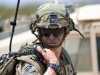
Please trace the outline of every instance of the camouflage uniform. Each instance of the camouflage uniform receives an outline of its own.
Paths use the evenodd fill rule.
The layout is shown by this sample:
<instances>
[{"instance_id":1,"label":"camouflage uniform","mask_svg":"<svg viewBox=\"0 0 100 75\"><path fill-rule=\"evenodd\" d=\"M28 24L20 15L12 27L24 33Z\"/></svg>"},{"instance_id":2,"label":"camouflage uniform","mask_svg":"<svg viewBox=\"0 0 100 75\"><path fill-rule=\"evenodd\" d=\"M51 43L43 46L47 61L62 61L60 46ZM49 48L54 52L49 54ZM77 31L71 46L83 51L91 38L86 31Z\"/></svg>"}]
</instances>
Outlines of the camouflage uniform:
<instances>
[{"instance_id":1,"label":"camouflage uniform","mask_svg":"<svg viewBox=\"0 0 100 75\"><path fill-rule=\"evenodd\" d=\"M45 72L47 68L46 69L46 65L45 65L39 60L38 60L36 55L29 55L25 56L17 57L17 61L18 59L19 61L16 67L16 74L14 75L43 75ZM62 52L60 56L60 70L59 75L73 75L73 68L71 64L68 62L71 62L70 58L68 54L69 53L66 53L67 57L67 60L66 58L64 52L65 54L65 50L63 49L62 48ZM22 49L25 50L27 50L25 49L30 50L34 48L34 46L32 44L31 45L27 45Z\"/></svg>"}]
</instances>

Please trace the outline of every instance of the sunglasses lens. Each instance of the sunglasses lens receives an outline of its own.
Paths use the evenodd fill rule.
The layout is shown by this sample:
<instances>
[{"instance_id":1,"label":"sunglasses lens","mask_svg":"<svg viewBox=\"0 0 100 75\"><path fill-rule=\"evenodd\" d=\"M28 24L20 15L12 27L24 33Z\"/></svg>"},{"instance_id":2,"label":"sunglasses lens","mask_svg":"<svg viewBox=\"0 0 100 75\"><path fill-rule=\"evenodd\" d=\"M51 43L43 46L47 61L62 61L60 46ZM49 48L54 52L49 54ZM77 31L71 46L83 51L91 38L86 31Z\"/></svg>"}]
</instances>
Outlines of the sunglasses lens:
<instances>
[{"instance_id":1,"label":"sunglasses lens","mask_svg":"<svg viewBox=\"0 0 100 75\"><path fill-rule=\"evenodd\" d=\"M60 29L56 29L53 31L53 35L57 37L57 36L61 35L64 31L64 28L58 28Z\"/></svg>"},{"instance_id":2,"label":"sunglasses lens","mask_svg":"<svg viewBox=\"0 0 100 75\"><path fill-rule=\"evenodd\" d=\"M47 33L44 34L42 34L43 36L48 37L51 35Z\"/></svg>"},{"instance_id":3,"label":"sunglasses lens","mask_svg":"<svg viewBox=\"0 0 100 75\"><path fill-rule=\"evenodd\" d=\"M50 33L49 29L41 28L40 27L41 34L46 37L49 37L51 33Z\"/></svg>"},{"instance_id":4,"label":"sunglasses lens","mask_svg":"<svg viewBox=\"0 0 100 75\"><path fill-rule=\"evenodd\" d=\"M64 28L52 29L50 29L40 28L41 32L42 35L46 37L48 37L52 34L57 37L63 33L64 32Z\"/></svg>"}]
</instances>

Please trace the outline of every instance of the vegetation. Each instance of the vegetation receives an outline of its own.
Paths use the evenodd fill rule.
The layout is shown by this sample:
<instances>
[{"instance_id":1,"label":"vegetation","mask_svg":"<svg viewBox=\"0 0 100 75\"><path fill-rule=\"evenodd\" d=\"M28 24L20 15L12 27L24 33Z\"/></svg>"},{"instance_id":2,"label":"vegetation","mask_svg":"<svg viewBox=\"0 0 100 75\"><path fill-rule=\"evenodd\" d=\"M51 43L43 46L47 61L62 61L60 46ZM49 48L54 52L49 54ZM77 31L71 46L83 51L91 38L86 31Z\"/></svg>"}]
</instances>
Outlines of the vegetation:
<instances>
[{"instance_id":1,"label":"vegetation","mask_svg":"<svg viewBox=\"0 0 100 75\"><path fill-rule=\"evenodd\" d=\"M8 18L14 15L15 13L15 9L17 8L10 8L0 7L0 15L2 19ZM38 7L39 6L26 6L28 7L19 8L18 14L21 15L28 15L26 16L33 14L34 14L34 13Z\"/></svg>"}]
</instances>

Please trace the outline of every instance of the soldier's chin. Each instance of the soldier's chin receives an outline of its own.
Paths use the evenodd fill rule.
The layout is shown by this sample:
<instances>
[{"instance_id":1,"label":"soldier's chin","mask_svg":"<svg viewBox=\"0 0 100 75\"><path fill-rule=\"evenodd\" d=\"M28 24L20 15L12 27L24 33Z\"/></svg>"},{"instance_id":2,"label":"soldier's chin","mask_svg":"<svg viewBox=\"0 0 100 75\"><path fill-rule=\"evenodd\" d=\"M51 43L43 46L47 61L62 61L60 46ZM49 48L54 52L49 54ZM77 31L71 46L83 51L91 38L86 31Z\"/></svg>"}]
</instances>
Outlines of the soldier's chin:
<instances>
[{"instance_id":1,"label":"soldier's chin","mask_svg":"<svg viewBox=\"0 0 100 75\"><path fill-rule=\"evenodd\" d=\"M54 46L59 45L55 43L50 44L50 43L47 45Z\"/></svg>"}]
</instances>

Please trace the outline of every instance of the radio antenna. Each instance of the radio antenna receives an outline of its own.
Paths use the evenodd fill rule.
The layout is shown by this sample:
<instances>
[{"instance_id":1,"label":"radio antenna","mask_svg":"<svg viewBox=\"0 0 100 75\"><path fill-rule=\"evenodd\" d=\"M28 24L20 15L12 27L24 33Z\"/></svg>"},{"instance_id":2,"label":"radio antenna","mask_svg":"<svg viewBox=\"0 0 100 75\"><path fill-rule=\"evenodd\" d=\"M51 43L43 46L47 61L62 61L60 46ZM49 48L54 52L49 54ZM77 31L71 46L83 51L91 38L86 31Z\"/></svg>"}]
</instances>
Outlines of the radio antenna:
<instances>
[{"instance_id":1,"label":"radio antenna","mask_svg":"<svg viewBox=\"0 0 100 75\"><path fill-rule=\"evenodd\" d=\"M9 22L11 23L9 24L13 26L12 29L11 35L9 48L9 52L11 52L11 48L13 36L16 24L17 17L19 6L20 0L18 0L15 13L14 20L13 22Z\"/></svg>"}]
</instances>

